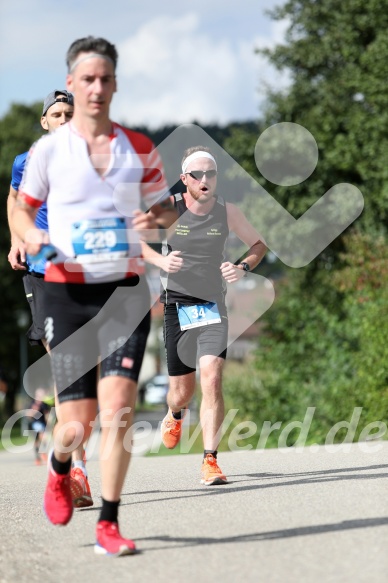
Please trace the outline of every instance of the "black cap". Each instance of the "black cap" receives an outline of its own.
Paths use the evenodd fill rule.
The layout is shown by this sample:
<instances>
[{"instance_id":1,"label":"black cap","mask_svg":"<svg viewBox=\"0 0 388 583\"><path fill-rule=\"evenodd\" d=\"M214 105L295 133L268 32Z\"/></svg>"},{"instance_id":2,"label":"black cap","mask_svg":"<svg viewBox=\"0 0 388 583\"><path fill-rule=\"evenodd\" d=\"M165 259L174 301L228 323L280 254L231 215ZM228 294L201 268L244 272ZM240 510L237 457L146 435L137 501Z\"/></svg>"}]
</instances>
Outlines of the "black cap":
<instances>
[{"instance_id":1,"label":"black cap","mask_svg":"<svg viewBox=\"0 0 388 583\"><path fill-rule=\"evenodd\" d=\"M44 101L42 116L46 114L49 108L53 105L58 102L62 102L67 103L70 105L74 105L73 94L65 90L55 90L48 94Z\"/></svg>"}]
</instances>

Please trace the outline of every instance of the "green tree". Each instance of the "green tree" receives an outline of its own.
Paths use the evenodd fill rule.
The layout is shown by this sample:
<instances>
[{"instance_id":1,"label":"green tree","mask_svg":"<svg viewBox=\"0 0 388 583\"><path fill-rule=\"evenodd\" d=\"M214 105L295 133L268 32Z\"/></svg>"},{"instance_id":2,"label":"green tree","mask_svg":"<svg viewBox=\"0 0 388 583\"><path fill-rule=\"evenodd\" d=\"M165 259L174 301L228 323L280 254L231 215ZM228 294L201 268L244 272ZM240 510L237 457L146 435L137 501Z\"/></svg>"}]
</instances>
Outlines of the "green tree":
<instances>
[{"instance_id":1,"label":"green tree","mask_svg":"<svg viewBox=\"0 0 388 583\"><path fill-rule=\"evenodd\" d=\"M364 212L354 223L308 266L297 270L284 268L283 283L277 286L277 296L273 306L264 318L266 333L261 340L254 366L255 373L261 381L246 391L238 402L242 412L258 420L270 419L286 421L303 418L307 406L317 406L311 433L322 441L325 431L339 420L348 418L355 406L363 407L363 422L387 418L387 396L386 351L388 332L386 319L388 298L382 287L368 290L368 301L363 303L357 295L357 278L368 280L374 272L386 283L386 245L388 205L388 167L386 163L388 115L388 95L385 89L386 83L388 0L345 0L339 3L334 0L290 0L272 12L274 20L287 18L290 23L284 44L261 52L280 70L287 70L292 78L286 91L271 90L264 122L266 126L285 121L300 124L313 133L319 148L319 161L316 170L305 182L293 187L279 187L265 181L255 166L253 154L255 141L252 135L230 137L225 147L297 219L334 184L346 182L356 185L363 193L365 204ZM379 254L380 263L371 263L367 248ZM239 400L236 384L231 381L230 392ZM338 283L353 274L348 286ZM251 206L251 215L261 210Z\"/></svg>"},{"instance_id":2,"label":"green tree","mask_svg":"<svg viewBox=\"0 0 388 583\"><path fill-rule=\"evenodd\" d=\"M353 391L358 401L365 406L369 422L380 419L387 421L388 403L388 278L388 266L386 244L385 237L373 238L367 235L355 233L345 237L345 252L343 256L345 267L337 272L333 279L334 285L345 295L344 306L347 313L347 326L349 331L357 330L357 343L354 355L354 374Z\"/></svg>"},{"instance_id":3,"label":"green tree","mask_svg":"<svg viewBox=\"0 0 388 583\"><path fill-rule=\"evenodd\" d=\"M32 143L43 133L39 122L41 114L41 103L37 103L31 106L20 104L13 104L8 112L0 121L0 184L2 204L0 210L0 220L3 227L0 233L0 268L1 272L0 285L0 319L1 325L0 362L7 372L10 381L11 389L15 390L19 383L19 349L20 333L17 322L19 310L28 311L20 272L16 272L11 269L7 258L10 247L10 238L7 221L6 202L8 196L11 177L11 170L15 156L28 150ZM29 358L33 359L37 357L36 351L31 350Z\"/></svg>"},{"instance_id":4,"label":"green tree","mask_svg":"<svg viewBox=\"0 0 388 583\"><path fill-rule=\"evenodd\" d=\"M388 0L345 0L339 3L334 0L291 0L273 12L274 19L289 18L291 22L285 44L264 52L272 64L291 73L292 83L286 95L273 91L269 97L270 103L266 118L268 124L289 121L301 124L311 132L318 143L320 158L316 173L295 192L291 189L279 189L277 194L284 204L291 204L291 212L302 213L333 184L346 181L362 188L366 204L357 226L362 229L383 231L388 223L388 169L385 162L388 145L387 127L388 123L388 96L385 90L388 47L386 36L388 21Z\"/></svg>"}]
</instances>

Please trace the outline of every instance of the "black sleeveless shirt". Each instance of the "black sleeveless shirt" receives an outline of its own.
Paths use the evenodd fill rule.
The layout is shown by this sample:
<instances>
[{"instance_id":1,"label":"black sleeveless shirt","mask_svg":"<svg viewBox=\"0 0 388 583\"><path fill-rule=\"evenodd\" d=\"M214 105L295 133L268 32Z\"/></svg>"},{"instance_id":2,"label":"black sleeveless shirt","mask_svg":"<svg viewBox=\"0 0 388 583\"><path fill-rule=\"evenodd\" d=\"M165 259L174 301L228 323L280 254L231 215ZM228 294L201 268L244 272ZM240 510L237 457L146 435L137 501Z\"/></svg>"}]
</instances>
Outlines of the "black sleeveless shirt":
<instances>
[{"instance_id":1,"label":"black sleeveless shirt","mask_svg":"<svg viewBox=\"0 0 388 583\"><path fill-rule=\"evenodd\" d=\"M161 270L161 279L162 285L160 302L171 304L177 301L188 304L193 304L208 301L224 302L226 286L219 267L224 260L224 248L229 233L225 201L220 197L215 197L215 202L210 212L205 215L197 215L188 210L182 194L175 194L174 198L179 217L175 228L175 232L170 235L167 242L163 249L165 255L173 251L180 251L184 262L182 269L178 273L169 274Z\"/></svg>"}]
</instances>

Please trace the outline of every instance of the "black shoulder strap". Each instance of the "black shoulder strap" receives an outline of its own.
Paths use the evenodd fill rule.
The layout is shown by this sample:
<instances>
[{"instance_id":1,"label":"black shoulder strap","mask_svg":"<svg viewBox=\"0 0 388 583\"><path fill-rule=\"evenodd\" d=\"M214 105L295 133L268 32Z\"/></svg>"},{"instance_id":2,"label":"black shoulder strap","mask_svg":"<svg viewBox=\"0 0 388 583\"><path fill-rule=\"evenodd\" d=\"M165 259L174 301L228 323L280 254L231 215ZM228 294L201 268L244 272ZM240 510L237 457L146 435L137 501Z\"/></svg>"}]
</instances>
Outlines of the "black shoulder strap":
<instances>
[{"instance_id":1,"label":"black shoulder strap","mask_svg":"<svg viewBox=\"0 0 388 583\"><path fill-rule=\"evenodd\" d=\"M181 193L178 193L173 195L174 199L174 205L177 209L179 217L180 216L181 216L187 211L187 207L184 199Z\"/></svg>"}]
</instances>

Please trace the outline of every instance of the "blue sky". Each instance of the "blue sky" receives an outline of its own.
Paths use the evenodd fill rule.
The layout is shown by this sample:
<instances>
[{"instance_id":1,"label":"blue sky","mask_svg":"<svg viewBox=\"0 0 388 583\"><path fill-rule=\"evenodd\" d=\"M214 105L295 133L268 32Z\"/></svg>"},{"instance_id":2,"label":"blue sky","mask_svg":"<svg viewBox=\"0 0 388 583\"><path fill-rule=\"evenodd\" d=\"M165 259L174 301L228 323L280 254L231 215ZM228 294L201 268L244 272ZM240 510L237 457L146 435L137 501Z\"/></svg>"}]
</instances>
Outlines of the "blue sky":
<instances>
[{"instance_id":1,"label":"blue sky","mask_svg":"<svg viewBox=\"0 0 388 583\"><path fill-rule=\"evenodd\" d=\"M70 44L76 39L87 35L102 36L114 43L119 50L118 92L114 97L111 112L112 119L131 125L145 125L154 128L170 123L176 124L193 122L223 124L232 121L259 118L265 97L265 85L284 87L287 83L287 76L276 71L261 57L254 54L254 47L275 46L283 41L287 23L273 21L263 12L277 5L283 4L285 0L198 0L192 3L185 3L181 0L132 2L128 0L69 0L63 3L56 0L18 0L0 3L0 116L4 115L12 102L30 103L41 99L54 88L65 88L65 54Z\"/></svg>"}]
</instances>

